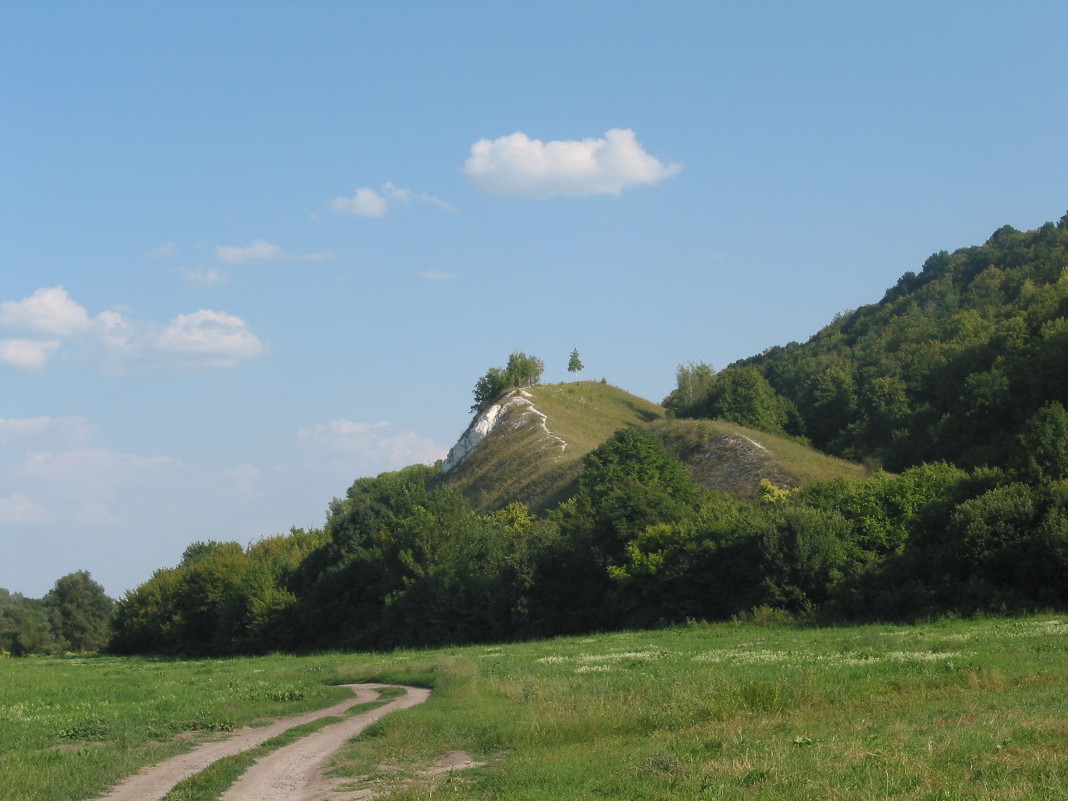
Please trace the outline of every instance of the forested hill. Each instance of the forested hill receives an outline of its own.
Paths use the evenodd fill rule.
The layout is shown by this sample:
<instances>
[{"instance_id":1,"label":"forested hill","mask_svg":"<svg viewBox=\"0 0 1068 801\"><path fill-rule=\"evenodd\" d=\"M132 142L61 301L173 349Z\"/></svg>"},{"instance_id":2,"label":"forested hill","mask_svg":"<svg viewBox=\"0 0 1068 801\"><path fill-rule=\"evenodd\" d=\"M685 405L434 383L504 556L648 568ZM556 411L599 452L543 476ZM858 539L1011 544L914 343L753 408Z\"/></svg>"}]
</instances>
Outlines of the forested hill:
<instances>
[{"instance_id":1,"label":"forested hill","mask_svg":"<svg viewBox=\"0 0 1068 801\"><path fill-rule=\"evenodd\" d=\"M474 410L504 424L475 444L471 428L445 470L424 464L354 481L344 497L331 501L325 528L268 538L244 547L238 542L193 542L175 568L163 568L118 603L109 647L114 651L198 654L407 646L515 639L774 612L816 621L916 619L940 614L1068 609L1068 216L1028 234L1002 227L982 246L931 256L919 274L908 273L877 303L843 315L803 344L793 343L716 371L704 363L684 365L664 406L673 419L619 391L586 382L538 389L542 362L519 351L476 383ZM813 459L798 437L843 456L883 461L892 471L854 472ZM503 409L517 396L531 402L525 412ZM738 475L760 482L746 492Z\"/></svg>"},{"instance_id":2,"label":"forested hill","mask_svg":"<svg viewBox=\"0 0 1068 801\"><path fill-rule=\"evenodd\" d=\"M709 387L754 367L775 392L775 412L763 426L805 436L819 449L854 460L874 460L893 470L934 460L947 460L966 468L1007 465L1022 425L1043 405L1055 401L1068 406L1068 219L1068 215L1028 233L1002 226L984 245L931 255L919 273L906 272L879 302L843 314L804 343L790 343L732 365L717 375ZM703 411L711 416L723 416L712 398Z\"/></svg>"}]
</instances>

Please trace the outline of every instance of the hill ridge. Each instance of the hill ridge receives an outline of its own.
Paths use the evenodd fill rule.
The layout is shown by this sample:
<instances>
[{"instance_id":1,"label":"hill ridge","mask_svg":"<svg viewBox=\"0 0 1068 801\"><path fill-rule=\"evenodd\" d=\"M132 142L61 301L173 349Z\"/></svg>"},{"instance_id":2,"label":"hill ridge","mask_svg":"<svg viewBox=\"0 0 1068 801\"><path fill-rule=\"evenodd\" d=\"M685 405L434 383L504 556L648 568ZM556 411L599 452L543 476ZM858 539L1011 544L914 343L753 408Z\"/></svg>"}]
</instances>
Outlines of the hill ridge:
<instances>
[{"instance_id":1,"label":"hill ridge","mask_svg":"<svg viewBox=\"0 0 1068 801\"><path fill-rule=\"evenodd\" d=\"M863 467L818 453L790 439L725 421L666 419L664 408L611 385L588 381L533 386L509 391L475 417L444 460L439 474L441 483L461 491L478 511L492 511L519 500L538 513L574 495L585 456L621 428L645 426L685 463L700 486L740 497L758 496L762 478L783 489L794 489L818 478L864 475Z\"/></svg>"},{"instance_id":2,"label":"hill ridge","mask_svg":"<svg viewBox=\"0 0 1068 801\"><path fill-rule=\"evenodd\" d=\"M522 411L518 413L518 419L512 424L514 428L522 424L522 420L529 415L537 416L546 436L557 441L562 451L566 450L568 443L548 429L548 416L537 408L533 402L533 396L524 389L515 389L504 394L500 400L492 404L475 418L448 453L441 467L442 472L448 472L466 459L486 437L493 433L500 423L512 416L513 410L522 407Z\"/></svg>"}]
</instances>

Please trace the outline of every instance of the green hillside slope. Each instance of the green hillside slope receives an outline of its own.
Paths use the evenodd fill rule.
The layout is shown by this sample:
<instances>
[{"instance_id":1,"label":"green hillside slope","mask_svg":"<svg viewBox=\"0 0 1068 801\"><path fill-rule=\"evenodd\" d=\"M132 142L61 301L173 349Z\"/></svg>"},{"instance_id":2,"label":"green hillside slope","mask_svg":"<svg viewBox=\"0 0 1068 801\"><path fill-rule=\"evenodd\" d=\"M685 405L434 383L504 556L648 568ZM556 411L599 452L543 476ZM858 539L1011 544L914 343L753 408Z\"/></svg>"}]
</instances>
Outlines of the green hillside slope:
<instances>
[{"instance_id":1,"label":"green hillside slope","mask_svg":"<svg viewBox=\"0 0 1068 801\"><path fill-rule=\"evenodd\" d=\"M696 420L666 419L650 424L650 430L688 466L700 486L742 498L753 498L759 494L761 480L767 479L779 488L794 489L815 481L839 478L864 478L869 472L860 465L826 455L788 438L749 428L724 420Z\"/></svg>"},{"instance_id":2,"label":"green hillside slope","mask_svg":"<svg viewBox=\"0 0 1068 801\"><path fill-rule=\"evenodd\" d=\"M534 387L506 396L491 431L465 456L443 473L442 483L460 490L480 512L500 508L513 501L521 501L535 511L543 511L575 493L583 457L621 428L634 425L646 426L687 464L700 486L745 498L756 496L763 478L782 488L795 488L815 480L865 475L864 468L817 452L787 438L761 432L726 421L667 420L663 408L616 387L596 382L578 382Z\"/></svg>"},{"instance_id":3,"label":"green hillside slope","mask_svg":"<svg viewBox=\"0 0 1068 801\"><path fill-rule=\"evenodd\" d=\"M537 512L568 498L574 492L584 456L599 445L617 429L661 419L665 413L661 407L610 385L589 381L562 384L533 386L522 391L536 411L531 413L529 405L517 404L501 413L492 429L467 456L443 475L443 483L461 491L480 512L500 508L514 501L521 501Z\"/></svg>"}]
</instances>

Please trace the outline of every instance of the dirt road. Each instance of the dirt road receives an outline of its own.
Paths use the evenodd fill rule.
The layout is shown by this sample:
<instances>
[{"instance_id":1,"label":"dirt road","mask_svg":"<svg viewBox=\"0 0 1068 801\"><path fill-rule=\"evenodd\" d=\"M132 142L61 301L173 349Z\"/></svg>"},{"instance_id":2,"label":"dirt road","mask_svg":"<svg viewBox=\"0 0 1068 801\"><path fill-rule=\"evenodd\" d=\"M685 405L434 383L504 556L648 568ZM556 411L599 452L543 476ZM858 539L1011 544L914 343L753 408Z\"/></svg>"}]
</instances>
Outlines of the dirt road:
<instances>
[{"instance_id":1,"label":"dirt road","mask_svg":"<svg viewBox=\"0 0 1068 801\"><path fill-rule=\"evenodd\" d=\"M429 690L405 686L406 694L381 707L327 726L263 757L222 797L223 801L321 801L338 797L333 791L334 783L325 780L321 774L329 758L349 740L368 726L390 712L419 704L429 698ZM201 745L192 751L147 768L123 782L97 801L161 801L177 783L199 772L216 760L242 752L276 736L291 728L323 717L341 715L353 705L375 700L379 690L390 685L370 684L352 684L354 698L331 707L278 721L268 726L243 731L222 740Z\"/></svg>"}]
</instances>

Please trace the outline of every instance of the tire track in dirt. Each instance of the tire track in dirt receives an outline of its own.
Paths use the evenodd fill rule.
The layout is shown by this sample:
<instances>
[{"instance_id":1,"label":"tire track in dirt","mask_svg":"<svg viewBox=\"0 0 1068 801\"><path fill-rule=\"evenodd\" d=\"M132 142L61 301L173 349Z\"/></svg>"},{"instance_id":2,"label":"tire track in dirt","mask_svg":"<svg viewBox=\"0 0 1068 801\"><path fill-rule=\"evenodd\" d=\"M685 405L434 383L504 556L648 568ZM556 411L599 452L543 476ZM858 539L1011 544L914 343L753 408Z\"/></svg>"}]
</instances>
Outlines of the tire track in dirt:
<instances>
[{"instance_id":1,"label":"tire track in dirt","mask_svg":"<svg viewBox=\"0 0 1068 801\"><path fill-rule=\"evenodd\" d=\"M325 727L260 759L222 798L228 801L252 801L317 799L328 793L334 782L324 783L322 770L329 758L351 738L389 712L413 706L428 699L430 691L420 688L404 687L406 694L381 707ZM215 761L248 750L292 728L324 717L342 715L353 706L378 699L379 690L395 685L369 684L350 684L354 697L331 707L280 720L267 726L240 732L223 740L211 742L147 768L123 781L98 801L162 801L175 785L201 771ZM260 777L251 781L265 784L245 784L250 775ZM306 744L305 748L297 750L293 747ZM277 791L270 789L275 786L285 788Z\"/></svg>"},{"instance_id":2,"label":"tire track in dirt","mask_svg":"<svg viewBox=\"0 0 1068 801\"><path fill-rule=\"evenodd\" d=\"M345 780L328 780L323 777L323 771L330 758L352 738L389 712L410 707L423 702L429 697L429 690L406 687L406 694L381 707L323 728L260 759L225 793L220 797L220 801L319 801L335 796L332 791ZM389 685L361 685L375 689L383 688Z\"/></svg>"}]
</instances>

